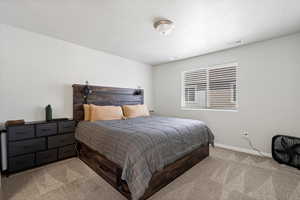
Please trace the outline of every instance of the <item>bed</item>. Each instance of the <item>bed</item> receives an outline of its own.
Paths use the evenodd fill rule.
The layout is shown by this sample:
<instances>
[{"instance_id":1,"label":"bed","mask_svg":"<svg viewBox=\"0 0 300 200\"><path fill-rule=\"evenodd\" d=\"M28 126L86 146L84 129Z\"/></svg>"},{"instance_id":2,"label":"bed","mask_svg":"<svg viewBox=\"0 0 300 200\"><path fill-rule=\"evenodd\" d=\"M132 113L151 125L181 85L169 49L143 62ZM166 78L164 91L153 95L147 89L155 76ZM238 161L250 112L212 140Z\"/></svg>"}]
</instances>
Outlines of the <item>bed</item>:
<instances>
[{"instance_id":1,"label":"bed","mask_svg":"<svg viewBox=\"0 0 300 200\"><path fill-rule=\"evenodd\" d=\"M128 199L137 200L141 200L146 199L186 171L209 155L209 144L213 144L213 135L207 126L202 121L185 119L154 116L133 118L125 120L114 120L90 122L84 120L82 103L85 102L98 105L131 105L144 103L144 94L143 90L94 86L89 86L93 93L86 99L83 93L85 85L73 85L73 115L78 124L75 135L78 142L79 158L97 173Z\"/></svg>"}]
</instances>

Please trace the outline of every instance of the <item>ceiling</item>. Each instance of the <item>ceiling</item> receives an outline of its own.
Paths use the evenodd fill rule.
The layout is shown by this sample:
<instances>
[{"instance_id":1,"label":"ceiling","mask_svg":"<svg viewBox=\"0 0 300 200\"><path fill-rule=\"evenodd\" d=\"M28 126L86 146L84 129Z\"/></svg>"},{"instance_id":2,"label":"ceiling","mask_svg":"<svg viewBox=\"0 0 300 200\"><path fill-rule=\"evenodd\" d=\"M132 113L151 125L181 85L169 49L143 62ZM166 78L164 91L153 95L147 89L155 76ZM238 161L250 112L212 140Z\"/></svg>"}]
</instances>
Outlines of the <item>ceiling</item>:
<instances>
[{"instance_id":1,"label":"ceiling","mask_svg":"<svg viewBox=\"0 0 300 200\"><path fill-rule=\"evenodd\" d=\"M0 0L0 22L57 38L91 48L104 51L141 62L154 65L225 49L240 45L235 42L241 40L243 45L300 31L300 0L294 0L20 0ZM167 18L175 22L175 30L168 36L164 36L155 31L153 27L153 21L159 18Z\"/></svg>"}]
</instances>

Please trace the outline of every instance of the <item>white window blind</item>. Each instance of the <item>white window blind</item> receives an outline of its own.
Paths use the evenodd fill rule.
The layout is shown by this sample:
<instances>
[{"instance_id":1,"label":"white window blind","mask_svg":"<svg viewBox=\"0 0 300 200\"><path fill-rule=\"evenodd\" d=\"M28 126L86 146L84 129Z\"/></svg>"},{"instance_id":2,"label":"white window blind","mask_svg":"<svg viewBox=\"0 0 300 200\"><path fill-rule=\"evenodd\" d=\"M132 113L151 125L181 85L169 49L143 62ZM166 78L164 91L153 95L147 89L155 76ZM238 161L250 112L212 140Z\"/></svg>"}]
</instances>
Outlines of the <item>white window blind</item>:
<instances>
[{"instance_id":1,"label":"white window blind","mask_svg":"<svg viewBox=\"0 0 300 200\"><path fill-rule=\"evenodd\" d=\"M199 109L211 109L234 110L237 108L237 65L231 65L227 66L215 68L201 69L191 71L183 72L183 78L182 82L183 84L182 105L184 108Z\"/></svg>"}]
</instances>

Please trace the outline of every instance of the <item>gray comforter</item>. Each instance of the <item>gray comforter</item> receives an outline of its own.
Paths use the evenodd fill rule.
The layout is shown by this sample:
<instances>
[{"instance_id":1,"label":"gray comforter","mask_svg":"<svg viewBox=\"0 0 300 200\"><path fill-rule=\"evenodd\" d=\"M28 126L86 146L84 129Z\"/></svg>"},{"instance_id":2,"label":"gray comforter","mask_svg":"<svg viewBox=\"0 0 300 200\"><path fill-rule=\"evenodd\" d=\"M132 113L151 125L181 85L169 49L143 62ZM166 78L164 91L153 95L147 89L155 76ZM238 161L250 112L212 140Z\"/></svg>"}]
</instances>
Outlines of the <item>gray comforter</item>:
<instances>
[{"instance_id":1,"label":"gray comforter","mask_svg":"<svg viewBox=\"0 0 300 200\"><path fill-rule=\"evenodd\" d=\"M75 133L76 139L86 144L123 168L122 179L126 181L132 194L132 199L136 200L143 195L153 174L159 170L200 146L208 143L213 144L214 137L209 128L203 122L196 120L152 116L150 117L141 117L132 119L122 120L101 121L91 122L83 121L79 123Z\"/></svg>"}]
</instances>

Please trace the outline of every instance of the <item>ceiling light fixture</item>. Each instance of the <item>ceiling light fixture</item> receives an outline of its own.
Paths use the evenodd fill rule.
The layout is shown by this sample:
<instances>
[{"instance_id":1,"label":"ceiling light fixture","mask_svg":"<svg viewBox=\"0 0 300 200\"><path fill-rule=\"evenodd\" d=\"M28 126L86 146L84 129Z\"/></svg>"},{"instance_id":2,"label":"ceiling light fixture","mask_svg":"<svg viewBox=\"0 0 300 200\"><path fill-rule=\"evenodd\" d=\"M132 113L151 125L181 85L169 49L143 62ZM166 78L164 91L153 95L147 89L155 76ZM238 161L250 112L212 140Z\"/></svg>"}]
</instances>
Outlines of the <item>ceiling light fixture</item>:
<instances>
[{"instance_id":1,"label":"ceiling light fixture","mask_svg":"<svg viewBox=\"0 0 300 200\"><path fill-rule=\"evenodd\" d=\"M168 58L171 60L175 60L179 58L176 56Z\"/></svg>"},{"instance_id":2,"label":"ceiling light fixture","mask_svg":"<svg viewBox=\"0 0 300 200\"><path fill-rule=\"evenodd\" d=\"M172 20L164 19L160 19L162 20L155 21L153 25L156 30L163 35L167 35L171 33L175 26L174 27L174 22L170 21Z\"/></svg>"},{"instance_id":3,"label":"ceiling light fixture","mask_svg":"<svg viewBox=\"0 0 300 200\"><path fill-rule=\"evenodd\" d=\"M232 42L227 43L228 45L233 46L240 45L244 42L241 40L237 40Z\"/></svg>"}]
</instances>

